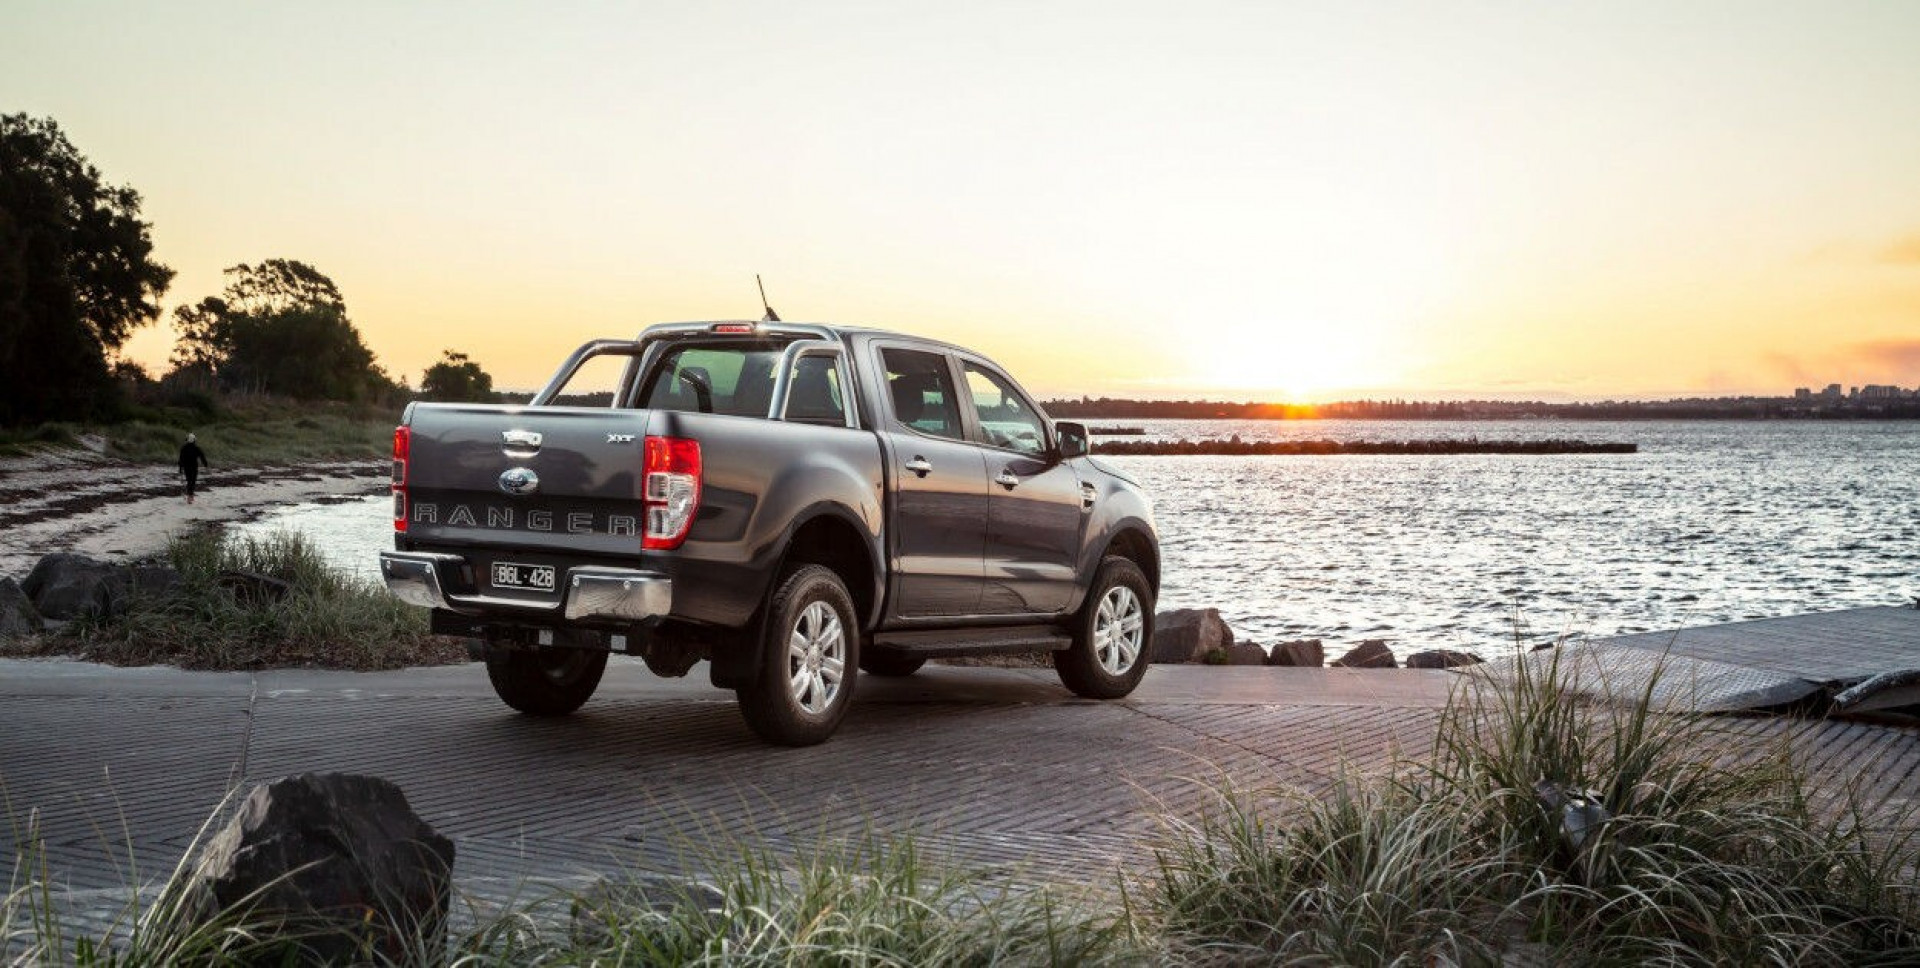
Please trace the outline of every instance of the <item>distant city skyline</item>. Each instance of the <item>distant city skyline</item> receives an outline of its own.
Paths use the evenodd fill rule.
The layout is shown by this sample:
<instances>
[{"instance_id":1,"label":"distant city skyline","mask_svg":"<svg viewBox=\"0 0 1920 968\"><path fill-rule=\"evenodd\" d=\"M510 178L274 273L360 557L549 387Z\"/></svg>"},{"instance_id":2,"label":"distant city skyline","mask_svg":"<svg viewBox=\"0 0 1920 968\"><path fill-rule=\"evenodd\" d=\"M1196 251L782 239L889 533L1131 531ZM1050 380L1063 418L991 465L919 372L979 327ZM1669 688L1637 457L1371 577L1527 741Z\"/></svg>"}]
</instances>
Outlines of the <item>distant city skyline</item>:
<instances>
[{"instance_id":1,"label":"distant city skyline","mask_svg":"<svg viewBox=\"0 0 1920 968\"><path fill-rule=\"evenodd\" d=\"M11 7L0 32L0 109L54 118L109 180L141 191L160 260L178 270L168 308L218 292L226 265L299 258L333 278L381 364L413 384L444 348L468 352L505 387L537 386L575 343L663 321L758 316L757 271L782 316L899 328L978 347L1044 394L1332 400L1365 397L1594 399L1779 393L1831 383L1920 386L1920 4L1869 0L1719 4L1634 0L1584 7L1522 3L1105 3L526 5L489 2L301 5L83 0ZM128 356L163 370L173 338L166 324L139 331Z\"/></svg>"}]
</instances>

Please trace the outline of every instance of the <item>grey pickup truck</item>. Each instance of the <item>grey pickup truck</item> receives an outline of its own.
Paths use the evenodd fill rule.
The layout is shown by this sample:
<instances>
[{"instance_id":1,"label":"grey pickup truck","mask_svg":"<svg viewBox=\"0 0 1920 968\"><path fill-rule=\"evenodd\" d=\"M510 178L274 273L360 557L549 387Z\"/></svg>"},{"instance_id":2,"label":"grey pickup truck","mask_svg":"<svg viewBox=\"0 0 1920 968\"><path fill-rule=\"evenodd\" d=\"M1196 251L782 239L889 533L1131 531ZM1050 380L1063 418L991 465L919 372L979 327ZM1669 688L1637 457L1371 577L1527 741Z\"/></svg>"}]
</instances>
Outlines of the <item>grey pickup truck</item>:
<instances>
[{"instance_id":1,"label":"grey pickup truck","mask_svg":"<svg viewBox=\"0 0 1920 968\"><path fill-rule=\"evenodd\" d=\"M859 675L909 676L931 657L1048 652L1064 685L1083 697L1113 699L1132 692L1147 668L1161 558L1149 503L1137 484L1090 455L1085 426L1051 420L998 365L958 346L877 330L772 321L668 324L650 327L633 340L597 340L578 349L527 406L412 403L395 432L392 492L395 550L380 555L384 581L404 601L431 609L434 631L471 639L499 696L512 708L538 716L568 715L592 696L611 651L639 655L657 675L680 676L707 659L713 685L735 691L748 726L774 744L805 745L825 741L846 713ZM615 374L587 393L575 378L589 369Z\"/></svg>"}]
</instances>

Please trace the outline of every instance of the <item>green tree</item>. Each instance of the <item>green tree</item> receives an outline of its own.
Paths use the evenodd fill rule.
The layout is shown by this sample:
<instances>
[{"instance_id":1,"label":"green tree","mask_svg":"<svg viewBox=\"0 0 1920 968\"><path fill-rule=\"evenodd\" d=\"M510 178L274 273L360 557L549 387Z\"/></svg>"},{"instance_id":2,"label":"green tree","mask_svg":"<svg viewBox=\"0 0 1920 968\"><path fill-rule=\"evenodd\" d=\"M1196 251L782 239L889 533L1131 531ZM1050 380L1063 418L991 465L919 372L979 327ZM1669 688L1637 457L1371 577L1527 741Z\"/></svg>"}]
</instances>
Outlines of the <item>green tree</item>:
<instances>
[{"instance_id":1,"label":"green tree","mask_svg":"<svg viewBox=\"0 0 1920 968\"><path fill-rule=\"evenodd\" d=\"M176 367L184 371L209 373L220 390L265 393L302 399L364 400L395 389L348 317L343 297L331 279L303 262L273 258L257 265L238 264L224 271L229 281L223 293L174 310L179 338L172 357Z\"/></svg>"},{"instance_id":2,"label":"green tree","mask_svg":"<svg viewBox=\"0 0 1920 968\"><path fill-rule=\"evenodd\" d=\"M466 354L449 349L444 351L442 360L424 370L421 386L421 397L428 400L448 402L468 402L489 403L498 399L493 389L493 378Z\"/></svg>"},{"instance_id":3,"label":"green tree","mask_svg":"<svg viewBox=\"0 0 1920 968\"><path fill-rule=\"evenodd\" d=\"M0 116L0 374L0 424L105 416L119 401L108 358L137 327L158 318L158 301L171 283L173 270L153 260L150 224L140 219L140 195L130 187L105 185L101 174L71 143L53 120L15 114Z\"/></svg>"}]
</instances>

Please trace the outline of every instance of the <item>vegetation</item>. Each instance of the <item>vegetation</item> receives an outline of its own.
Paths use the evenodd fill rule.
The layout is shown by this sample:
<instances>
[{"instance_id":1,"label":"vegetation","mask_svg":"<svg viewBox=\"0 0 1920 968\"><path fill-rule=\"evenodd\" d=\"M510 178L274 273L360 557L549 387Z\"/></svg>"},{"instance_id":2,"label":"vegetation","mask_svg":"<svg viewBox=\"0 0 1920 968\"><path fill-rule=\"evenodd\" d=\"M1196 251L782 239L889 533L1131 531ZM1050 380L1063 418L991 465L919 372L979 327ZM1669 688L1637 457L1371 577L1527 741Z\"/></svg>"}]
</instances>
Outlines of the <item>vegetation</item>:
<instances>
[{"instance_id":1,"label":"vegetation","mask_svg":"<svg viewBox=\"0 0 1920 968\"><path fill-rule=\"evenodd\" d=\"M1594 709L1564 688L1556 662L1542 675L1520 674L1510 689L1447 709L1431 756L1383 778L1347 777L1325 796L1222 794L1219 811L1178 831L1161 856L1155 898L1169 942L1186 957L1314 963L1495 964L1505 961L1561 965L1696 964L1910 964L1920 960L1920 889L1913 809L1874 816L1851 790L1832 791L1827 809L1819 809L1786 747L1758 757L1715 740L1712 719L1656 713L1648 693L1629 703Z\"/></svg>"},{"instance_id":2,"label":"vegetation","mask_svg":"<svg viewBox=\"0 0 1920 968\"><path fill-rule=\"evenodd\" d=\"M124 665L167 663L190 669L246 669L306 666L366 670L466 661L464 648L451 639L429 634L423 611L402 603L372 582L334 569L298 534L276 534L261 538L223 538L207 530L172 540L166 557L183 579L177 591L161 596L135 597L124 614L102 620L77 622L22 647L28 652L74 654L89 660ZM269 577L287 584L285 597L233 590L222 574L243 571Z\"/></svg>"},{"instance_id":3,"label":"vegetation","mask_svg":"<svg viewBox=\"0 0 1920 968\"><path fill-rule=\"evenodd\" d=\"M1873 814L1851 789L1827 790L1818 802L1785 748L1768 752L1717 741L1711 719L1657 713L1648 697L1599 709L1576 700L1553 667L1498 694L1463 697L1446 711L1431 755L1380 776L1347 775L1325 793L1220 791L1217 811L1192 821L1171 818L1154 873L1101 899L1020 886L1018 876L948 869L927 862L909 837L831 844L790 860L753 847L702 853L690 867L708 872L706 884L648 879L580 894L549 892L499 908L469 901L471 925L444 944L420 939L412 963L475 965L1361 964L1550 965L1920 964L1920 892L1913 806ZM243 921L197 928L177 917L178 871L146 916L121 919L125 940L65 937L55 899L27 864L0 905L0 928L25 960L131 965L240 959L273 942L273 926Z\"/></svg>"},{"instance_id":4,"label":"vegetation","mask_svg":"<svg viewBox=\"0 0 1920 968\"><path fill-rule=\"evenodd\" d=\"M344 299L333 281L309 265L295 260L271 259L255 265L241 264L226 269L228 283L223 293L174 311L180 336L172 360L183 379L192 374L225 392L273 393L302 400L360 401L390 395L396 388L375 360L347 315Z\"/></svg>"},{"instance_id":5,"label":"vegetation","mask_svg":"<svg viewBox=\"0 0 1920 968\"><path fill-rule=\"evenodd\" d=\"M421 398L430 401L491 403L497 401L500 397L493 391L493 378L466 354L448 349L443 354L443 359L424 371L421 387Z\"/></svg>"},{"instance_id":6,"label":"vegetation","mask_svg":"<svg viewBox=\"0 0 1920 968\"><path fill-rule=\"evenodd\" d=\"M0 374L0 427L51 419L88 419L114 415L119 405L109 357L137 327L155 319L174 272L153 259L149 224L140 218L141 196L130 187L106 185L100 172L76 149L54 121L17 114L0 116Z\"/></svg>"},{"instance_id":7,"label":"vegetation","mask_svg":"<svg viewBox=\"0 0 1920 968\"><path fill-rule=\"evenodd\" d=\"M196 433L216 472L241 465L319 460L380 460L390 453L393 429L400 415L399 405L349 404L259 399L215 406L208 398L202 406L134 406L128 419L108 424L53 422L0 431L0 455L22 455L50 447L76 447L82 434L95 434L104 440L108 456L143 463L172 463L187 432Z\"/></svg>"}]
</instances>

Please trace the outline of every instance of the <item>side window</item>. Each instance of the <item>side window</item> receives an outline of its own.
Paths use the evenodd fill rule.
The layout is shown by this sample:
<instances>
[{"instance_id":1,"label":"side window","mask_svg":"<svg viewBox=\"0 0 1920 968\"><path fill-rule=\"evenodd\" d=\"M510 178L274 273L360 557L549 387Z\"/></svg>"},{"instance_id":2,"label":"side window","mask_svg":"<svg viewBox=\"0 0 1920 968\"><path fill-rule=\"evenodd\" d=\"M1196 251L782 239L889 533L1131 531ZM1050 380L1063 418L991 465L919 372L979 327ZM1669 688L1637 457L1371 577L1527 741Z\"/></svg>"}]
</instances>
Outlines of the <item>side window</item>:
<instances>
[{"instance_id":1,"label":"side window","mask_svg":"<svg viewBox=\"0 0 1920 968\"><path fill-rule=\"evenodd\" d=\"M837 361L831 356L809 355L797 359L788 387L786 419L790 421L835 426L845 426L845 412Z\"/></svg>"},{"instance_id":2,"label":"side window","mask_svg":"<svg viewBox=\"0 0 1920 968\"><path fill-rule=\"evenodd\" d=\"M1034 455L1043 454L1046 449L1045 420L1013 387L1004 376L971 362L964 362L964 368L969 392L988 445Z\"/></svg>"},{"instance_id":3,"label":"side window","mask_svg":"<svg viewBox=\"0 0 1920 968\"><path fill-rule=\"evenodd\" d=\"M782 347L736 343L712 346L692 345L669 349L655 365L641 396L640 407L655 409L765 417L770 401L773 369Z\"/></svg>"},{"instance_id":4,"label":"side window","mask_svg":"<svg viewBox=\"0 0 1920 968\"><path fill-rule=\"evenodd\" d=\"M890 348L882 350L893 414L898 421L922 433L959 440L965 437L960 415L959 403L945 358L937 353Z\"/></svg>"}]
</instances>

